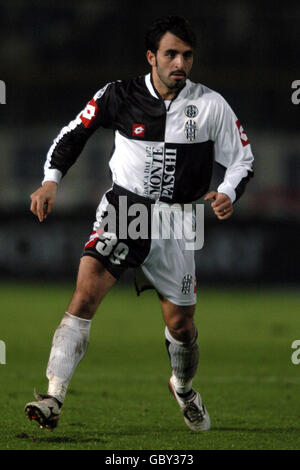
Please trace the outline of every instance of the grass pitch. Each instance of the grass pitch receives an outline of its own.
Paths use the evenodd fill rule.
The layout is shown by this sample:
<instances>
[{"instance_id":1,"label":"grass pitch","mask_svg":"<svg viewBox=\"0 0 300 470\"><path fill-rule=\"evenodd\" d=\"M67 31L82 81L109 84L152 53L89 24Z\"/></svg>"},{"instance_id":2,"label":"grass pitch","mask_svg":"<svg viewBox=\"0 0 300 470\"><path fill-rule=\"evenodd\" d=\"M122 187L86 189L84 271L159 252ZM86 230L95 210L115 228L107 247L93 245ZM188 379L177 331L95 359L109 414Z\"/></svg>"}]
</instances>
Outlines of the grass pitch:
<instances>
[{"instance_id":1,"label":"grass pitch","mask_svg":"<svg viewBox=\"0 0 300 470\"><path fill-rule=\"evenodd\" d=\"M164 327L157 298L153 290L136 297L133 288L125 288L123 284L116 285L104 300L93 321L88 352L73 375L58 427L54 432L40 430L36 423L27 421L24 414L24 405L33 399L32 391L35 385L39 393L45 393L47 385L45 374L52 337L72 294L73 286L10 284L0 286L1 300L0 339L6 343L6 364L0 366L1 400L0 449L132 449L166 450L225 449L299 449L300 433L300 367L291 363L292 341L300 338L299 327L300 295L295 292L284 292L268 290L199 290L196 323L199 331L200 359L199 370L193 386L200 391L211 416L212 428L209 432L194 433L186 427L176 402L169 393L167 385L170 374L169 362L164 343Z\"/></svg>"}]
</instances>

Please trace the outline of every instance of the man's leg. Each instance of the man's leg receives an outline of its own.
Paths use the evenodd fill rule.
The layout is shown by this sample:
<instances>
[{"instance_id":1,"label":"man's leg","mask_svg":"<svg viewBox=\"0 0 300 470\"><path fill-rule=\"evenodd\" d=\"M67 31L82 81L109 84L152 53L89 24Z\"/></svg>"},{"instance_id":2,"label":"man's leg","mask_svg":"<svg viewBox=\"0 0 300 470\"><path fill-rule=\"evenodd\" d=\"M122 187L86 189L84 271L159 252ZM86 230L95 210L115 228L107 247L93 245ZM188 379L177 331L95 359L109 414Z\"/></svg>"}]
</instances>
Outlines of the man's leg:
<instances>
[{"instance_id":1,"label":"man's leg","mask_svg":"<svg viewBox=\"0 0 300 470\"><path fill-rule=\"evenodd\" d=\"M161 297L161 304L164 320L166 325L165 334L167 350L170 358L173 375L177 392L184 395L192 391L192 381L197 371L199 356L199 349L197 341L197 330L193 320L195 309L195 305L183 306L176 305L165 298Z\"/></svg>"},{"instance_id":2,"label":"man's leg","mask_svg":"<svg viewBox=\"0 0 300 470\"><path fill-rule=\"evenodd\" d=\"M50 356L47 368L47 377L49 380L48 394L55 397L62 403L64 400L67 387L76 367L85 354L88 344L91 321L101 301L112 286L117 281L104 267L97 259L89 256L84 256L81 260L78 273L76 288L70 303L68 309L54 335Z\"/></svg>"},{"instance_id":3,"label":"man's leg","mask_svg":"<svg viewBox=\"0 0 300 470\"><path fill-rule=\"evenodd\" d=\"M75 316L85 319L91 320L95 313L101 301L116 281L116 278L111 274L106 269L100 261L90 256L82 256L80 264L77 279L76 288L68 308L68 312Z\"/></svg>"},{"instance_id":4,"label":"man's leg","mask_svg":"<svg viewBox=\"0 0 300 470\"><path fill-rule=\"evenodd\" d=\"M85 354L87 348L92 317L95 313L101 301L112 286L116 282L116 278L110 274L98 260L89 256L85 256L81 258L77 279L76 288L67 311L64 315L60 324L56 330L54 335L48 364L46 374L49 381L48 392L46 396L38 395L37 398L44 401L40 403L34 402L28 403L24 409L29 419L36 419L42 427L47 427L52 428L56 426L59 413L57 406L61 407L66 395L67 388L76 367ZM53 404L56 411L55 418L51 410Z\"/></svg>"},{"instance_id":5,"label":"man's leg","mask_svg":"<svg viewBox=\"0 0 300 470\"><path fill-rule=\"evenodd\" d=\"M197 431L208 430L210 427L210 419L208 413L203 404L200 394L194 391L192 387L192 382L197 372L199 357L199 349L197 341L197 330L193 320L195 309L195 305L183 306L176 305L160 295L162 311L164 319L166 325L165 334L167 350L170 358L172 371L172 376L169 383L170 390L176 399L184 415L184 419L186 423L192 430Z\"/></svg>"}]
</instances>

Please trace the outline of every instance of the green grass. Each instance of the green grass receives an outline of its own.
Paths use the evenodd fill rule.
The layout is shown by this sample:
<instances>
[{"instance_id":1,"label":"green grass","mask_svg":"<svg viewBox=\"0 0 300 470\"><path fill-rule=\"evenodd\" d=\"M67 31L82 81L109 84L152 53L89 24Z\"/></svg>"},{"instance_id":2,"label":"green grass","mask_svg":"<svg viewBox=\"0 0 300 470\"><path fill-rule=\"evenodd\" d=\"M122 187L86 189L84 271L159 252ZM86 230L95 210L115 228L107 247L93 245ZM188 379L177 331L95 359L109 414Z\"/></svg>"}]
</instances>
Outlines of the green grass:
<instances>
[{"instance_id":1,"label":"green grass","mask_svg":"<svg viewBox=\"0 0 300 470\"><path fill-rule=\"evenodd\" d=\"M200 355L199 371L193 385L201 392L211 416L212 428L210 432L194 433L186 427L175 401L168 392L167 385L170 374L169 362L164 343L164 328L158 301L154 292L149 291L136 298L133 288L127 289L121 284L113 288L102 304L93 321L90 342L87 354L76 370L70 385L58 428L53 432L40 430L36 424L25 419L24 405L33 398L32 392L35 385L42 394L46 392L47 382L45 373L52 337L72 294L72 286L12 284L0 285L1 304L0 339L6 342L8 364L0 366L1 402L0 437L0 449L166 449L181 450L204 449L299 449L300 433L300 367L291 363L291 345L294 339L300 339L299 325L300 295L293 291L204 289L199 291L196 321L199 333Z\"/></svg>"}]
</instances>

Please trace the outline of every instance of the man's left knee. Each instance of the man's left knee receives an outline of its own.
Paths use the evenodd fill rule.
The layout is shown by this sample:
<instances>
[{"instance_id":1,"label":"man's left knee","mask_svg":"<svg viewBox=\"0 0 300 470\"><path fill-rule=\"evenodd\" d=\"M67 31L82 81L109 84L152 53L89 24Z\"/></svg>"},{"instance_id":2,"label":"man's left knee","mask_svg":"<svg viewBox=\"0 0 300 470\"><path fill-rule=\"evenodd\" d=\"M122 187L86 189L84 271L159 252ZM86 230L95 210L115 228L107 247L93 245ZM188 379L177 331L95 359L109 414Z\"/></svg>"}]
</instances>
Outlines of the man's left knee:
<instances>
[{"instance_id":1,"label":"man's left knee","mask_svg":"<svg viewBox=\"0 0 300 470\"><path fill-rule=\"evenodd\" d=\"M162 311L166 325L171 335L174 339L183 343L188 343L192 340L195 335L196 329L193 320L195 309L195 305L183 306L174 304L165 298L161 300Z\"/></svg>"},{"instance_id":2,"label":"man's left knee","mask_svg":"<svg viewBox=\"0 0 300 470\"><path fill-rule=\"evenodd\" d=\"M178 341L186 344L191 342L194 338L196 333L196 329L194 323L192 326L188 327L184 327L175 329L168 326L168 329L171 335L174 339Z\"/></svg>"},{"instance_id":3,"label":"man's left knee","mask_svg":"<svg viewBox=\"0 0 300 470\"><path fill-rule=\"evenodd\" d=\"M194 337L196 332L196 328L193 320L193 316L183 315L179 314L167 321L166 324L171 335L174 339L183 343L188 343L192 341Z\"/></svg>"}]
</instances>

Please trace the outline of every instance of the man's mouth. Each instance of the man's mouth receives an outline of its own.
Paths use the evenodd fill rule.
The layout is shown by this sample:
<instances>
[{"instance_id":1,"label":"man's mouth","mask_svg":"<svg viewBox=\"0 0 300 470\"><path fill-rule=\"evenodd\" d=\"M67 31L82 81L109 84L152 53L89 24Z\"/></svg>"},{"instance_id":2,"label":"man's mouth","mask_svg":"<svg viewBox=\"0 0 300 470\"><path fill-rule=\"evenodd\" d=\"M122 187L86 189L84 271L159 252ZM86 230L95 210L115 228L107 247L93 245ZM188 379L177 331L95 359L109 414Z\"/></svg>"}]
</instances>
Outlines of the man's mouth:
<instances>
[{"instance_id":1,"label":"man's mouth","mask_svg":"<svg viewBox=\"0 0 300 470\"><path fill-rule=\"evenodd\" d=\"M171 76L175 78L182 79L180 78L185 78L186 76L186 74L184 72L180 71L176 72L171 73Z\"/></svg>"}]
</instances>

